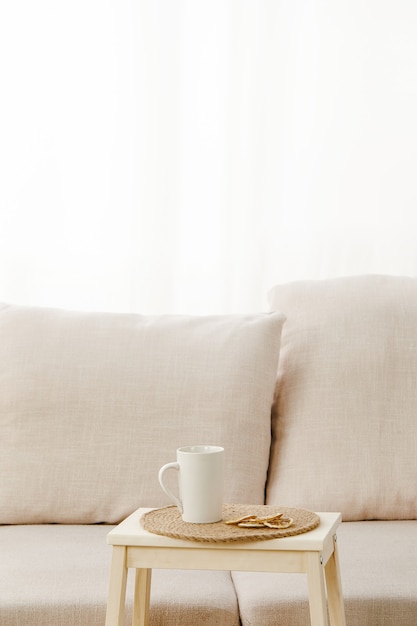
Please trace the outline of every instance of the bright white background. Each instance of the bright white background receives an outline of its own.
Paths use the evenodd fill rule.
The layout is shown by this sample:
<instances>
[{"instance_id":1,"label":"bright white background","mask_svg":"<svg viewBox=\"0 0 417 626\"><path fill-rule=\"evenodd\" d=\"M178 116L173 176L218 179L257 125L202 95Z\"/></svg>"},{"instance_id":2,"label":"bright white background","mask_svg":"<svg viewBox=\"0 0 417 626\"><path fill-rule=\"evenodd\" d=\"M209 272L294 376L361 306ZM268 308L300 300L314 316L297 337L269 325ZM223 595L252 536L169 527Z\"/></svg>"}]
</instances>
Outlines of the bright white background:
<instances>
[{"instance_id":1,"label":"bright white background","mask_svg":"<svg viewBox=\"0 0 417 626\"><path fill-rule=\"evenodd\" d=\"M0 300L17 303L150 313L201 313L257 311L267 308L266 292L274 283L364 273L417 275L417 2L409 0L0 0Z\"/></svg>"}]
</instances>

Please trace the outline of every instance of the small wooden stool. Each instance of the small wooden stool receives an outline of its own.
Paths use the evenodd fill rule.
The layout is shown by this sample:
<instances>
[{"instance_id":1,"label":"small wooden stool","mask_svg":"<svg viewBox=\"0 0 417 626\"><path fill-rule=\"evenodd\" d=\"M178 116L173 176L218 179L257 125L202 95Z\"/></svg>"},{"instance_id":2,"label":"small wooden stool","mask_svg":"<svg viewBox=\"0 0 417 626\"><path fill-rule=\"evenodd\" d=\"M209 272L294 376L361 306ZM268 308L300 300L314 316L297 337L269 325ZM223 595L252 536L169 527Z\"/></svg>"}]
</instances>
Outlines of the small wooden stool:
<instances>
[{"instance_id":1,"label":"small wooden stool","mask_svg":"<svg viewBox=\"0 0 417 626\"><path fill-rule=\"evenodd\" d=\"M113 548L106 621L106 626L124 626L126 585L128 568L136 568L133 614L133 626L147 626L149 622L149 611L152 568L169 569L194 569L256 571L268 572L307 573L308 582L311 626L329 626L329 615L331 626L346 626L338 557L336 531L341 521L341 513L318 513L320 524L312 530L293 536L259 541L237 542L205 542L177 539L151 533L145 530L140 523L141 517L151 509L140 508L110 532L107 536L107 541Z\"/></svg>"}]
</instances>

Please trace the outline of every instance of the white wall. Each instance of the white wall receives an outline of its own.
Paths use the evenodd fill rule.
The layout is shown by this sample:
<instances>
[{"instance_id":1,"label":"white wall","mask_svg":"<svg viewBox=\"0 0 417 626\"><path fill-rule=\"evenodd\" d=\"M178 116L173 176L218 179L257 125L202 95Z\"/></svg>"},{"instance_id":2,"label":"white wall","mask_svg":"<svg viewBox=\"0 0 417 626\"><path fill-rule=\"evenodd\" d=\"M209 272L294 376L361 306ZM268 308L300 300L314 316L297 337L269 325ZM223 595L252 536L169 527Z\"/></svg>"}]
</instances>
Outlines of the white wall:
<instances>
[{"instance_id":1,"label":"white wall","mask_svg":"<svg viewBox=\"0 0 417 626\"><path fill-rule=\"evenodd\" d=\"M413 0L105 0L75 0L71 2L16 0L0 4L0 300L85 308L161 312L204 312L257 310L266 306L265 293L274 282L369 272L416 275L417 271L416 221L417 115L417 3Z\"/></svg>"}]
</instances>

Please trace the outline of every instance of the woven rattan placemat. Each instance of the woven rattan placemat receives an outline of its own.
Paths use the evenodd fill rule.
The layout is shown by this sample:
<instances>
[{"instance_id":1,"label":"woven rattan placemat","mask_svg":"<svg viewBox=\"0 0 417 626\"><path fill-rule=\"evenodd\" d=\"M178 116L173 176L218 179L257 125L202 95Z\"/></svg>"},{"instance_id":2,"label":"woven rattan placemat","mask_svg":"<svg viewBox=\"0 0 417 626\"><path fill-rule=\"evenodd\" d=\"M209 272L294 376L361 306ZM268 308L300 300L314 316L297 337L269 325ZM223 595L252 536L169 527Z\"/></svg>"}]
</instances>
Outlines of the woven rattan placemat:
<instances>
[{"instance_id":1,"label":"woven rattan placemat","mask_svg":"<svg viewBox=\"0 0 417 626\"><path fill-rule=\"evenodd\" d=\"M238 542L279 538L297 535L311 530L317 527L320 522L319 516L315 513L303 509L283 507L252 505L244 505L224 504L223 509L223 520L218 522L207 524L199 524L184 522L177 507L173 506L153 510L144 514L141 519L141 524L146 530L155 534L167 536L178 539L185 539L203 542ZM233 525L228 525L224 522L243 516L251 514L261 516L274 515L282 512L285 517L291 517L293 521L292 525L285 529L259 528L243 528Z\"/></svg>"}]
</instances>

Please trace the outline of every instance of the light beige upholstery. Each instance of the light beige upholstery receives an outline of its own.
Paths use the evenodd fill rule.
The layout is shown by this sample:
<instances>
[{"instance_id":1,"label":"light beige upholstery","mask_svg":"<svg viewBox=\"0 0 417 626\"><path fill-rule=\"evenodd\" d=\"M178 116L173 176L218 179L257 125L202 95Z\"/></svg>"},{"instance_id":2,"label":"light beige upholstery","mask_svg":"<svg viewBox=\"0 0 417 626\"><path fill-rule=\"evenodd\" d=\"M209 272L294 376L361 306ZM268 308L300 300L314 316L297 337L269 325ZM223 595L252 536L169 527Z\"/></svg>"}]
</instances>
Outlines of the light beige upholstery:
<instances>
[{"instance_id":1,"label":"light beige upholstery","mask_svg":"<svg viewBox=\"0 0 417 626\"><path fill-rule=\"evenodd\" d=\"M144 317L137 315L93 314L0 305L0 525L0 540L0 626L104 626L111 553L105 538L112 526L85 522L115 522L140 506L159 506L169 503L156 481L159 466L174 459L177 446L200 443L226 446L226 502L263 503L267 473L267 503L343 512L344 522L337 533L347 626L413 626L417 625L417 279L367 276L327 281L310 281L274 287L270 295L275 315L191 317L183 316ZM299 574L157 570L152 575L151 626L306 626L309 622L306 576ZM128 619L131 615L133 576L129 576ZM271 405L274 393L271 449ZM378 517L389 521L360 521Z\"/></svg>"},{"instance_id":2,"label":"light beige upholstery","mask_svg":"<svg viewBox=\"0 0 417 626\"><path fill-rule=\"evenodd\" d=\"M417 521L343 522L338 531L338 545L340 557L342 581L347 626L416 626L417 619ZM306 626L309 622L307 579L304 574L280 574L232 572L233 580L238 598L242 626Z\"/></svg>"},{"instance_id":3,"label":"light beige upholstery","mask_svg":"<svg viewBox=\"0 0 417 626\"><path fill-rule=\"evenodd\" d=\"M276 374L283 314L212 316L156 316L86 313L37 308L0 305L0 476L0 523L67 523L118 522L140 506L161 506L169 503L157 480L158 469L166 462L175 461L176 447L195 444L214 444L226 447L225 501L263 503L270 448L270 412Z\"/></svg>"},{"instance_id":4,"label":"light beige upholstery","mask_svg":"<svg viewBox=\"0 0 417 626\"><path fill-rule=\"evenodd\" d=\"M341 511L345 520L388 519L417 519L417 280L412 278L377 276L361 276L322 281L308 281L276 286L270 292L271 309L285 312L287 320L283 330L276 402L273 417L273 442L267 492L267 503L297 506L315 510Z\"/></svg>"},{"instance_id":5,"label":"light beige upholstery","mask_svg":"<svg viewBox=\"0 0 417 626\"><path fill-rule=\"evenodd\" d=\"M105 621L111 549L106 543L105 537L112 527L104 525L17 525L0 527L0 626L103 626ZM151 598L151 626L195 626L202 624L209 626L238 626L239 622L236 597L229 572L199 572L168 570L154 570ZM127 617L131 619L133 570L128 577L128 606Z\"/></svg>"}]
</instances>

